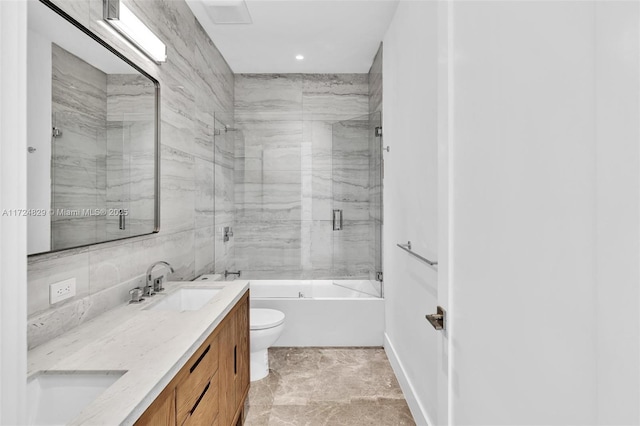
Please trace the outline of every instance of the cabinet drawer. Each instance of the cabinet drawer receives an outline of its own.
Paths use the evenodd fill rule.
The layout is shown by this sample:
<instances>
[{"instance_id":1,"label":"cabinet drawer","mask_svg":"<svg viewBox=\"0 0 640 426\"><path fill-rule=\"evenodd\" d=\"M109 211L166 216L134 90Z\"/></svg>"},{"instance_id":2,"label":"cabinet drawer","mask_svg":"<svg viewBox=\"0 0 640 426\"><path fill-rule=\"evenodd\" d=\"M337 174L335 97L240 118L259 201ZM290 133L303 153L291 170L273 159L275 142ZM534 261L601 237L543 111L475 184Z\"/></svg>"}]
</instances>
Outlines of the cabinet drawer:
<instances>
[{"instance_id":1,"label":"cabinet drawer","mask_svg":"<svg viewBox=\"0 0 640 426\"><path fill-rule=\"evenodd\" d=\"M205 386L203 391L194 404L194 405L188 413L186 418L182 424L182 426L200 426L213 425L217 418L219 409L218 386L218 374L215 374Z\"/></svg>"},{"instance_id":2,"label":"cabinet drawer","mask_svg":"<svg viewBox=\"0 0 640 426\"><path fill-rule=\"evenodd\" d=\"M194 355L185 366L183 370L184 375L176 386L176 406L177 424L181 425L192 410L194 406L203 394L203 391L218 368L218 340L217 335L212 339L209 339Z\"/></svg>"}]
</instances>

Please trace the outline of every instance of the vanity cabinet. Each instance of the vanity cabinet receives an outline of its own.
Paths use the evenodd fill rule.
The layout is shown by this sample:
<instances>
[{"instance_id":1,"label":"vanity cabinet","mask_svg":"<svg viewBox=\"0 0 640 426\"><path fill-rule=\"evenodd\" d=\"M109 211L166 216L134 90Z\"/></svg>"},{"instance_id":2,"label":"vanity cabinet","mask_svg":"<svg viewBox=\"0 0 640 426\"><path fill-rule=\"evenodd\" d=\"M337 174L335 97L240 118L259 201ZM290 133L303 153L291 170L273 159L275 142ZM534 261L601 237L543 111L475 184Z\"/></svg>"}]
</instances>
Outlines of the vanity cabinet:
<instances>
[{"instance_id":1,"label":"vanity cabinet","mask_svg":"<svg viewBox=\"0 0 640 426\"><path fill-rule=\"evenodd\" d=\"M145 412L135 424L147 425L166 426L171 426L175 425L175 405L173 389L166 388Z\"/></svg>"},{"instance_id":2,"label":"vanity cabinet","mask_svg":"<svg viewBox=\"0 0 640 426\"><path fill-rule=\"evenodd\" d=\"M221 342L220 347L221 371L220 379L221 389L225 388L225 393L220 395L220 414L221 424L227 425L234 424L233 420L238 418L238 407L242 408L249 388L249 303L238 304L235 314L227 318L227 322L222 329L220 335Z\"/></svg>"},{"instance_id":3,"label":"vanity cabinet","mask_svg":"<svg viewBox=\"0 0 640 426\"><path fill-rule=\"evenodd\" d=\"M202 426L206 425L227 426L243 425L244 421L244 404L249 388L249 292L247 291L227 315L135 424L139 426L145 425L156 426Z\"/></svg>"}]
</instances>

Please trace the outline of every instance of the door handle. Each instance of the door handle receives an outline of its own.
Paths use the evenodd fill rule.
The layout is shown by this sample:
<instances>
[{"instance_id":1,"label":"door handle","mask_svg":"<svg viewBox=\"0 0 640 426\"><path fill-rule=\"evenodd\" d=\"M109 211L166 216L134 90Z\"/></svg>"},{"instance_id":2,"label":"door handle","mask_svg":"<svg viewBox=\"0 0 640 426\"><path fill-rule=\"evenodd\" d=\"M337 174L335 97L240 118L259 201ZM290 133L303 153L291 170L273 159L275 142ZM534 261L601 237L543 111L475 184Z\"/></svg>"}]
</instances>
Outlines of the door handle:
<instances>
[{"instance_id":1,"label":"door handle","mask_svg":"<svg viewBox=\"0 0 640 426\"><path fill-rule=\"evenodd\" d=\"M441 306L437 306L437 314L432 314L426 315L426 318L429 322L434 328L436 330L444 330L446 326L446 312Z\"/></svg>"}]
</instances>

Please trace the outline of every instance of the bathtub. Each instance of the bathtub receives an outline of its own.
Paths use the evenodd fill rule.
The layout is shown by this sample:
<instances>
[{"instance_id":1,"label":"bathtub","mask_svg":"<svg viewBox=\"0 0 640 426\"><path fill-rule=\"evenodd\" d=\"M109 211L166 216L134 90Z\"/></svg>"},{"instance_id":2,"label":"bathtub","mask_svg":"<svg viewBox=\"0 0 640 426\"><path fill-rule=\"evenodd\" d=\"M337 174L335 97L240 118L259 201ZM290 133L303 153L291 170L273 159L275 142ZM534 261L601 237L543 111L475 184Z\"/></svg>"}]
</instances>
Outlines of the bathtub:
<instances>
[{"instance_id":1,"label":"bathtub","mask_svg":"<svg viewBox=\"0 0 640 426\"><path fill-rule=\"evenodd\" d=\"M250 303L252 308L268 308L280 310L285 314L285 326L282 334L274 346L289 347L307 346L320 347L347 346L382 346L384 330L384 300L378 296L380 283L366 280L256 280L250 279ZM220 275L203 275L195 280L220 280Z\"/></svg>"},{"instance_id":2,"label":"bathtub","mask_svg":"<svg viewBox=\"0 0 640 426\"><path fill-rule=\"evenodd\" d=\"M272 308L284 312L286 317L284 331L274 346L294 347L299 346L382 346L384 330L384 299L375 296L379 283L364 280L250 280L250 302L252 308Z\"/></svg>"}]
</instances>

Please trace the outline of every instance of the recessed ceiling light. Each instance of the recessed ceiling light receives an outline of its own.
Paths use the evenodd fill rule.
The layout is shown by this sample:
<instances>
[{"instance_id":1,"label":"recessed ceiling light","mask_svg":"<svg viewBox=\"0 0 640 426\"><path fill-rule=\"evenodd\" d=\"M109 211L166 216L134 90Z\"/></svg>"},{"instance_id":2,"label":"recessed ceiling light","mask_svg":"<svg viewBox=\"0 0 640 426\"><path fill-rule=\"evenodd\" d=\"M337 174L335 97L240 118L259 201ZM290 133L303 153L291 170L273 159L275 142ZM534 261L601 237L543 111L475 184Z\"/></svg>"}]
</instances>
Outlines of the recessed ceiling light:
<instances>
[{"instance_id":1,"label":"recessed ceiling light","mask_svg":"<svg viewBox=\"0 0 640 426\"><path fill-rule=\"evenodd\" d=\"M296 60L300 61L304 60L304 56L299 54L300 55L296 55Z\"/></svg>"}]
</instances>

